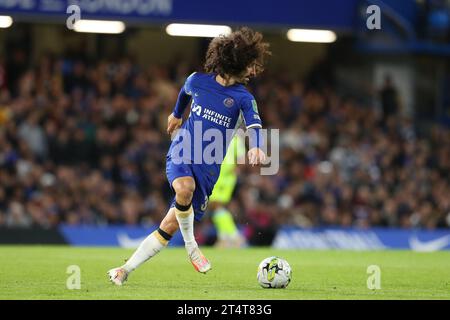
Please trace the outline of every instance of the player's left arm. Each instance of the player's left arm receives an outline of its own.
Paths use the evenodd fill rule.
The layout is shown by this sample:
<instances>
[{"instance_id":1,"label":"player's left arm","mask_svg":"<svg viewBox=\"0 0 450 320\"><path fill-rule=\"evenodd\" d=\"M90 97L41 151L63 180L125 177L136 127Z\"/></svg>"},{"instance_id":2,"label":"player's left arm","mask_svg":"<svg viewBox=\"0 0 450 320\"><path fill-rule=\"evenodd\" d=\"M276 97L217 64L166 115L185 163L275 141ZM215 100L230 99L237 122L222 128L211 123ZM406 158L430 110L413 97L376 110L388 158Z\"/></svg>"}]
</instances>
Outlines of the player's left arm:
<instances>
[{"instance_id":1,"label":"player's left arm","mask_svg":"<svg viewBox=\"0 0 450 320\"><path fill-rule=\"evenodd\" d=\"M244 118L245 123L249 137L249 150L247 154L249 162L252 166L259 165L265 163L266 159L266 155L263 150L264 140L263 136L261 132L262 128L262 124L261 119L259 115L256 101L252 95L243 99L242 106L242 110Z\"/></svg>"}]
</instances>

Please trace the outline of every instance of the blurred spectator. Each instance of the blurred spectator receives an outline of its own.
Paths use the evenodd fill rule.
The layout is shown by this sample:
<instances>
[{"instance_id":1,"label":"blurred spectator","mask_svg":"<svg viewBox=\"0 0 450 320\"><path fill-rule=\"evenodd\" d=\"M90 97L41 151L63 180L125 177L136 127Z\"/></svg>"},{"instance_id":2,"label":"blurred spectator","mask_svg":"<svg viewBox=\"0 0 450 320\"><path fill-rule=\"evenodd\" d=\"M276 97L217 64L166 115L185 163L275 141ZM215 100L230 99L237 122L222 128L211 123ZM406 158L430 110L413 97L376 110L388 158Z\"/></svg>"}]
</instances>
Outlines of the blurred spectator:
<instances>
[{"instance_id":1,"label":"blurred spectator","mask_svg":"<svg viewBox=\"0 0 450 320\"><path fill-rule=\"evenodd\" d=\"M380 95L381 103L383 114L383 124L386 124L387 120L392 116L396 115L399 111L399 102L397 89L395 87L391 75L387 74L384 79L384 83L382 88L380 91Z\"/></svg>"}]
</instances>

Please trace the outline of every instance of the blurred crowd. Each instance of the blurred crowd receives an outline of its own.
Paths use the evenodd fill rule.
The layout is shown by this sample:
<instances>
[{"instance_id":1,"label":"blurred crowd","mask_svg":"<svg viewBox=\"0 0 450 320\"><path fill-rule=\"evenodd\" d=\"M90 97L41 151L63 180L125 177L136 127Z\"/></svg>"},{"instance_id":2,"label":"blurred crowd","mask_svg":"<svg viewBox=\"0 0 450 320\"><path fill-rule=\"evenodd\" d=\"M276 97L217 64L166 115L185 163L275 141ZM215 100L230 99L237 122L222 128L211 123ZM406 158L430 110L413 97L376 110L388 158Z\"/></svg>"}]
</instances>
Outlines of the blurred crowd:
<instances>
[{"instance_id":1,"label":"blurred crowd","mask_svg":"<svg viewBox=\"0 0 450 320\"><path fill-rule=\"evenodd\" d=\"M166 131L166 122L185 78L197 67L180 63L169 66L141 67L129 59L90 62L47 55L31 66L14 68L14 78L5 66L0 73L6 81L0 81L0 226L38 226L50 227L60 224L151 224L159 222L166 214L172 195L165 174L165 157L171 140ZM250 83L249 89L256 97L264 127L280 129L280 170L276 176L261 176L257 168L239 166L239 181L230 208L240 225L253 226L248 232L269 231L277 225L286 224L302 226L355 226L363 228L374 226L436 228L450 226L450 129L435 124L424 134L420 133L413 119L402 116L398 110L395 87L384 88L378 97L384 108L362 105L351 97L342 97L333 85L321 85L307 79L292 78L283 73L268 73Z\"/></svg>"}]
</instances>

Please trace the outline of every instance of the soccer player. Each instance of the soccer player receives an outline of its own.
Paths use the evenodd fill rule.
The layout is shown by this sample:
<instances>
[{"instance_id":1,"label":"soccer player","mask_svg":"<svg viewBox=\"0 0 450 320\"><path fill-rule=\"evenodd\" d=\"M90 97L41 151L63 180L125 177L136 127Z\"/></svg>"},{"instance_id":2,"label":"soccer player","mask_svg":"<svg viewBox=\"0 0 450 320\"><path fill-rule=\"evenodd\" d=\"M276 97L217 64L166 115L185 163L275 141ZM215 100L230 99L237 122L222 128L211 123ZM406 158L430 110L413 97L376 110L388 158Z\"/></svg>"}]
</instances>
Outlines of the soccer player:
<instances>
[{"instance_id":1,"label":"soccer player","mask_svg":"<svg viewBox=\"0 0 450 320\"><path fill-rule=\"evenodd\" d=\"M264 163L266 156L260 147L264 143L259 132L262 127L255 99L245 88L245 84L263 70L264 61L269 52L267 43L263 42L262 35L247 28L242 28L230 34L214 38L209 45L204 66L206 73L195 72L188 77L180 92L173 112L168 118L168 134L176 134L169 149L166 159L166 174L171 187L175 193L171 207L159 227L145 239L123 266L108 270L109 279L116 285L123 285L131 272L165 248L176 231L180 228L189 258L197 272L205 273L211 269L211 264L200 250L194 236L194 219L200 221L207 207L208 199L219 176L221 163L231 140L229 132L234 133L243 121L250 132L248 159L252 166ZM188 120L183 123L182 117L185 110L192 99ZM211 152L211 145L220 147Z\"/></svg>"}]
</instances>

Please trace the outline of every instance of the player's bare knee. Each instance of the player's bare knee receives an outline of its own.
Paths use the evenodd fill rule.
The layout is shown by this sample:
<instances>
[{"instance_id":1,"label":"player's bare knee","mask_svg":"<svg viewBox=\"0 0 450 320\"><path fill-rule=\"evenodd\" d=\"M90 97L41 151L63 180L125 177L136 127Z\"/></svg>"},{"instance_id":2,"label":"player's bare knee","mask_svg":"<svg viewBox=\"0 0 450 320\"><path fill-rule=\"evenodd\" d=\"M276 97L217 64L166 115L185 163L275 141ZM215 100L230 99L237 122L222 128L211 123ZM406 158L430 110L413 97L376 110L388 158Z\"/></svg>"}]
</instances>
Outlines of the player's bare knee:
<instances>
[{"instance_id":1,"label":"player's bare knee","mask_svg":"<svg viewBox=\"0 0 450 320\"><path fill-rule=\"evenodd\" d=\"M185 178L187 179L182 179L174 181L173 186L174 189L176 194L176 200L179 204L184 205L188 205L191 203L193 195L195 188L195 184L194 180L190 178Z\"/></svg>"},{"instance_id":2,"label":"player's bare knee","mask_svg":"<svg viewBox=\"0 0 450 320\"><path fill-rule=\"evenodd\" d=\"M191 203L193 195L193 190L190 188L185 188L183 187L177 190L176 193L176 200L179 204L184 205L188 205Z\"/></svg>"}]
</instances>

